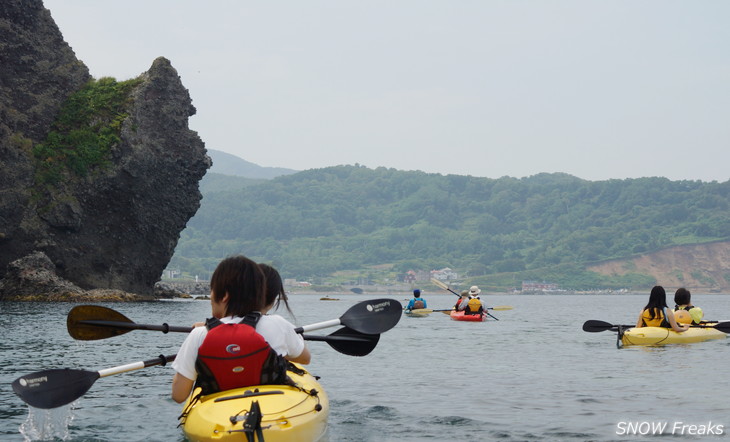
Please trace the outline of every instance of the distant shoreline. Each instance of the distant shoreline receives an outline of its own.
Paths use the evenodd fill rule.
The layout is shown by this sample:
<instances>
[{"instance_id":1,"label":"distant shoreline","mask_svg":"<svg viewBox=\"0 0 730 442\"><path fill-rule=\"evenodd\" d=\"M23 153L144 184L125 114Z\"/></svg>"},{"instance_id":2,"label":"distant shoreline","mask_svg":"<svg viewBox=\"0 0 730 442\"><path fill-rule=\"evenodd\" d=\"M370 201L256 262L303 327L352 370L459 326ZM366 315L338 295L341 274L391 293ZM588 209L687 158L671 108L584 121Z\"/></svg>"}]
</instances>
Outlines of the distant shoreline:
<instances>
[{"instance_id":1,"label":"distant shoreline","mask_svg":"<svg viewBox=\"0 0 730 442\"><path fill-rule=\"evenodd\" d=\"M326 290L317 290L313 288L300 286L285 286L286 293L292 296L301 295L315 295L323 297L358 295L389 296L410 298L414 288L420 288L424 297L438 296L453 297L453 293L433 287L428 282L423 285L399 285L387 286L381 285L348 287L342 286ZM559 295L579 295L583 296L602 295L649 295L650 287L643 290L612 290L608 289L602 290L549 290L524 292L520 291L495 291L483 290L482 296L496 296ZM197 297L209 294L208 281L166 281L162 284L174 287L182 293L188 294ZM706 288L690 288L693 295L722 295L730 293L717 292ZM676 288L665 286L667 293L673 293ZM454 291L460 291L456 287Z\"/></svg>"}]
</instances>

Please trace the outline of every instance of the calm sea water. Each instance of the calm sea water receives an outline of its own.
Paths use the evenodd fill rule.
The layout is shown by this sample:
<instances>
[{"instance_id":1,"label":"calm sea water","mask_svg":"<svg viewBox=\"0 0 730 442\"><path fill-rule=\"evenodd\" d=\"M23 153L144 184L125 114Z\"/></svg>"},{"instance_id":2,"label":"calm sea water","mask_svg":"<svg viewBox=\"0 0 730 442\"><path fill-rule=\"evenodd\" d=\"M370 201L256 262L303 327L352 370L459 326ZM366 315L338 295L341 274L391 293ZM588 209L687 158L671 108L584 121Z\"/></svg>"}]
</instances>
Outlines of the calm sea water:
<instances>
[{"instance_id":1,"label":"calm sea water","mask_svg":"<svg viewBox=\"0 0 730 442\"><path fill-rule=\"evenodd\" d=\"M383 334L377 348L369 356L358 358L339 354L323 342L309 342L314 359L310 367L331 397L328 442L349 441L443 440L466 441L579 441L646 440L629 432L632 427L645 432L649 426L666 424L664 440L677 424L676 437L682 425L696 425L698 432L709 429L723 434L689 436L690 427L685 427L684 437L693 440L725 440L730 432L730 378L726 369L730 354L730 339L686 345L616 348L614 332L586 333L580 328L587 318L617 323L633 323L647 296L553 296L487 295L489 305L512 305L514 310L493 312L500 320L483 323L455 322L439 312L424 318L403 317L395 329ZM66 332L65 317L74 304L30 303L0 303L0 323L4 332L0 345L0 440L139 441L183 441L182 431L176 427L180 406L169 399L171 367L153 367L99 379L87 394L70 406L48 412L30 409L12 393L10 382L22 375L39 370L64 367L97 370L175 353L185 335L138 331L103 341L75 342ZM145 303L105 304L139 323L189 325L210 315L208 301ZM291 296L298 326L340 317L353 303L380 296L339 294L340 301L320 301L316 295ZM704 309L707 319L730 319L730 296L696 294L692 300ZM450 308L455 297L425 293L431 308ZM389 296L405 304L407 296ZM322 335L335 330L317 331Z\"/></svg>"}]
</instances>

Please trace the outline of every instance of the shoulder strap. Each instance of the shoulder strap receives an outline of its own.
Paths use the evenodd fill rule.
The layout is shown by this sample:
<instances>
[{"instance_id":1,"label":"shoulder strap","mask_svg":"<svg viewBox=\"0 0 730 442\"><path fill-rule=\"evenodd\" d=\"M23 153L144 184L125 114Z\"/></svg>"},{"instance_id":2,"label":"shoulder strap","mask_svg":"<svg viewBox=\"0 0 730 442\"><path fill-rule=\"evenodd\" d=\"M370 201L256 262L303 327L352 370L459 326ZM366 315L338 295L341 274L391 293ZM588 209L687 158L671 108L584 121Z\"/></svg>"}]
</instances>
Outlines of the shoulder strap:
<instances>
[{"instance_id":1,"label":"shoulder strap","mask_svg":"<svg viewBox=\"0 0 730 442\"><path fill-rule=\"evenodd\" d=\"M222 324L220 320L217 318L211 317L213 318L207 318L205 322L205 326L209 331L215 327Z\"/></svg>"},{"instance_id":2,"label":"shoulder strap","mask_svg":"<svg viewBox=\"0 0 730 442\"><path fill-rule=\"evenodd\" d=\"M255 329L257 324L261 317L262 316L260 312L252 312L247 314L246 314L243 319L240 323L248 325L254 328Z\"/></svg>"},{"instance_id":3,"label":"shoulder strap","mask_svg":"<svg viewBox=\"0 0 730 442\"><path fill-rule=\"evenodd\" d=\"M251 312L245 316L239 323L249 325L255 328L261 316L261 312ZM206 318L205 325L208 330L210 330L223 323L217 318Z\"/></svg>"}]
</instances>

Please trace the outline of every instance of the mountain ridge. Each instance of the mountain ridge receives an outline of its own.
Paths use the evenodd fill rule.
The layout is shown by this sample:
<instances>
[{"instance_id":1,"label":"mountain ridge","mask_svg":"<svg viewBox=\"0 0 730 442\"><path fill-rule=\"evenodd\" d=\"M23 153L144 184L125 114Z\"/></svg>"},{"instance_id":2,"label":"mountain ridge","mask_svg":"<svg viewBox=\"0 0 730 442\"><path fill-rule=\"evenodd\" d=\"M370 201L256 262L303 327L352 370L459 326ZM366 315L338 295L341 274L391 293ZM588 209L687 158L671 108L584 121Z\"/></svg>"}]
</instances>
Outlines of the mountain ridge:
<instances>
[{"instance_id":1,"label":"mountain ridge","mask_svg":"<svg viewBox=\"0 0 730 442\"><path fill-rule=\"evenodd\" d=\"M331 280L341 270L381 274L383 278L396 278L408 269L427 270L450 267L480 286L508 289L521 280L549 280L567 288L649 286L658 280L650 273L603 273L586 269L592 264L653 253L669 247L723 241L730 238L730 184L648 178L591 182L564 174L540 174L527 178L482 178L358 166L337 166L320 169L312 169L225 191L206 191L201 208L183 232L174 265L193 265L201 275L205 272L203 263L231 253L242 253L262 261L275 263L286 276L316 280ZM718 286L726 286L730 273L716 272L711 276ZM392 271L372 270L388 264ZM683 269L687 275L704 269Z\"/></svg>"},{"instance_id":2,"label":"mountain ridge","mask_svg":"<svg viewBox=\"0 0 730 442\"><path fill-rule=\"evenodd\" d=\"M213 163L209 172L225 175L236 176L253 179L270 179L299 172L296 170L278 167L261 166L246 160L238 156L214 149L207 149L208 155L211 159Z\"/></svg>"}]
</instances>

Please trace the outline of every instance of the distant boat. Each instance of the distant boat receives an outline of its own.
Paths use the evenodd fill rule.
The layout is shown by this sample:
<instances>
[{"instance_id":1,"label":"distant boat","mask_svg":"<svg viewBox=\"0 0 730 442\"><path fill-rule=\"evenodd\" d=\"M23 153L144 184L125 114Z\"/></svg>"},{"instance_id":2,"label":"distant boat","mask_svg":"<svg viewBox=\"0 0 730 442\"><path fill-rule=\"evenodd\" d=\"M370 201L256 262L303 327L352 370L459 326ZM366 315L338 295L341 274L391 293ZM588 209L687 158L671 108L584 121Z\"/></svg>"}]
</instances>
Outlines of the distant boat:
<instances>
[{"instance_id":1,"label":"distant boat","mask_svg":"<svg viewBox=\"0 0 730 442\"><path fill-rule=\"evenodd\" d=\"M354 288L349 289L354 293L358 294L362 294L363 293L363 289L361 288L357 288L358 287Z\"/></svg>"},{"instance_id":2,"label":"distant boat","mask_svg":"<svg viewBox=\"0 0 730 442\"><path fill-rule=\"evenodd\" d=\"M321 297L320 300L327 301L337 301L340 299L336 298L326 297Z\"/></svg>"}]
</instances>

